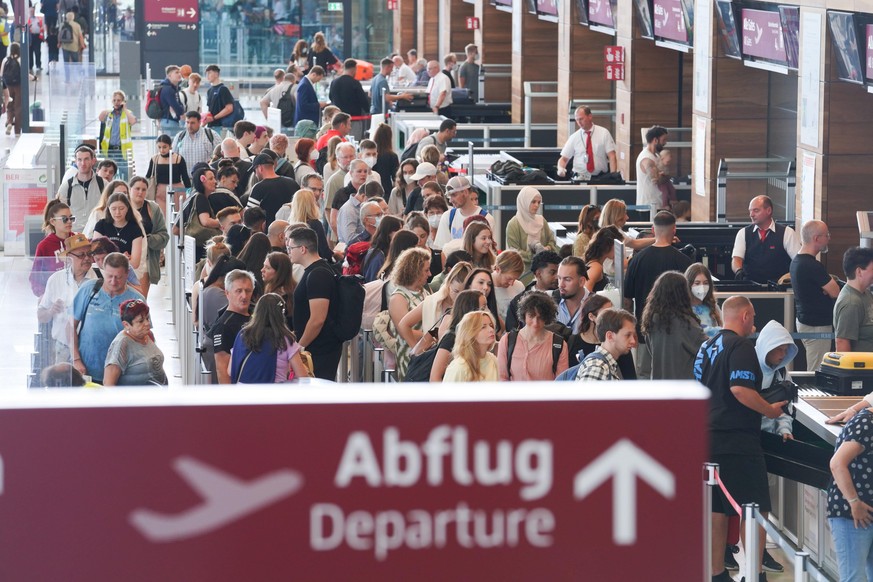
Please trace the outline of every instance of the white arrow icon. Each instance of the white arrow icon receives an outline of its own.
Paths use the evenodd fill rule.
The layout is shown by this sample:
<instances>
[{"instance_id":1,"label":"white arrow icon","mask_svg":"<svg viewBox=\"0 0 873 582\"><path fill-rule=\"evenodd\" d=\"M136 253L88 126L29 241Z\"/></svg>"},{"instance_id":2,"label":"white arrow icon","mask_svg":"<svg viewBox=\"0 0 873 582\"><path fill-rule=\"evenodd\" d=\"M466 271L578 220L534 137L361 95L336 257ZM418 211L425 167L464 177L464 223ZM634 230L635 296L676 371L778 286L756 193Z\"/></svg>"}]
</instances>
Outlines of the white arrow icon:
<instances>
[{"instance_id":1,"label":"white arrow icon","mask_svg":"<svg viewBox=\"0 0 873 582\"><path fill-rule=\"evenodd\" d=\"M202 535L242 518L297 492L303 485L303 477L299 472L288 469L281 469L247 482L196 459L182 456L173 461L174 468L203 499L203 503L176 514L166 514L143 508L136 509L129 515L129 521L143 536L154 542L168 542Z\"/></svg>"},{"instance_id":2,"label":"white arrow icon","mask_svg":"<svg viewBox=\"0 0 873 582\"><path fill-rule=\"evenodd\" d=\"M764 31L763 32L763 27L756 23L755 25L756 27L756 37L755 44L757 45L760 41Z\"/></svg>"},{"instance_id":3,"label":"white arrow icon","mask_svg":"<svg viewBox=\"0 0 873 582\"><path fill-rule=\"evenodd\" d=\"M670 471L628 439L621 439L577 474L574 479L574 497L582 500L610 479L613 479L613 540L618 545L632 545L636 542L637 499L636 482L638 477L647 483L665 498L672 499L675 495L675 477Z\"/></svg>"},{"instance_id":4,"label":"white arrow icon","mask_svg":"<svg viewBox=\"0 0 873 582\"><path fill-rule=\"evenodd\" d=\"M196 14L196 12L193 8L189 8L188 12L188 16L193 19Z\"/></svg>"}]
</instances>

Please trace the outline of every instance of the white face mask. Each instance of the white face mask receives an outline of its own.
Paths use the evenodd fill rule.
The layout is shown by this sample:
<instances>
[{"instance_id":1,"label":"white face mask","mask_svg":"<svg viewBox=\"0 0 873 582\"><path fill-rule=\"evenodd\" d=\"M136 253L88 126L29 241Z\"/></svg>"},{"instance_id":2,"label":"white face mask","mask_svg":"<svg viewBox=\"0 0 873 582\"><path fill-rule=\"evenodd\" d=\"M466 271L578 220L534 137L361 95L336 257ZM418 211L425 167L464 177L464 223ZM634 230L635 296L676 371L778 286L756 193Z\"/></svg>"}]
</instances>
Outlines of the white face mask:
<instances>
[{"instance_id":1,"label":"white face mask","mask_svg":"<svg viewBox=\"0 0 873 582\"><path fill-rule=\"evenodd\" d=\"M405 175L404 178L406 183L409 184L413 183L415 181L412 174L408 175Z\"/></svg>"},{"instance_id":2,"label":"white face mask","mask_svg":"<svg viewBox=\"0 0 873 582\"><path fill-rule=\"evenodd\" d=\"M367 157L362 158L369 168L373 168L376 162L376 157L372 156L365 156Z\"/></svg>"},{"instance_id":3,"label":"white face mask","mask_svg":"<svg viewBox=\"0 0 873 582\"><path fill-rule=\"evenodd\" d=\"M702 285L695 285L691 287L691 292L698 300L702 301L708 294L711 287L707 284Z\"/></svg>"},{"instance_id":4,"label":"white face mask","mask_svg":"<svg viewBox=\"0 0 873 582\"><path fill-rule=\"evenodd\" d=\"M315 149L313 149L310 154L310 161L317 161L319 157L319 150Z\"/></svg>"},{"instance_id":5,"label":"white face mask","mask_svg":"<svg viewBox=\"0 0 873 582\"><path fill-rule=\"evenodd\" d=\"M431 228L438 228L443 213L438 214L434 214L427 217L429 224Z\"/></svg>"}]
</instances>

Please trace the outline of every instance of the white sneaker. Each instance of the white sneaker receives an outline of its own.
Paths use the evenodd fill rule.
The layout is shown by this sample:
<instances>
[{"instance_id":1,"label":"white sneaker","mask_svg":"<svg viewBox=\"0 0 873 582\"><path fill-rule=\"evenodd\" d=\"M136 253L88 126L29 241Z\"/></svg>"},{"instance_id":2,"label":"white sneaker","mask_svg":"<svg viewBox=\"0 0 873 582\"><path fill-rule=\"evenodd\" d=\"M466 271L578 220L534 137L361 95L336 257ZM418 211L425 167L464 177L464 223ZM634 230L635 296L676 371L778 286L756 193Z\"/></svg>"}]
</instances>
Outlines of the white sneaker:
<instances>
[{"instance_id":1,"label":"white sneaker","mask_svg":"<svg viewBox=\"0 0 873 582\"><path fill-rule=\"evenodd\" d=\"M6 127L6 134L9 135L12 133L13 126L11 125L13 124L7 124Z\"/></svg>"}]
</instances>

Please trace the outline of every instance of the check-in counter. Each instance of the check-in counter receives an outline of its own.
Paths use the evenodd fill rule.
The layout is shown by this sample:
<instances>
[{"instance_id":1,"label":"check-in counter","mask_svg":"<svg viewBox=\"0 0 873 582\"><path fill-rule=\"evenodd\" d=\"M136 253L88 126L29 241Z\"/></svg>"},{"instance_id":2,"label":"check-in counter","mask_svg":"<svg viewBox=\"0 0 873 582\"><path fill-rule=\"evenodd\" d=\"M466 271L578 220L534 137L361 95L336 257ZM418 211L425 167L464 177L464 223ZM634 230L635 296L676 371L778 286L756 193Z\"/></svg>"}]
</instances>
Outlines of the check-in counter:
<instances>
[{"instance_id":1,"label":"check-in counter","mask_svg":"<svg viewBox=\"0 0 873 582\"><path fill-rule=\"evenodd\" d=\"M457 127L457 134L451 145L465 145L470 141L476 146L488 147L515 148L523 147L525 139L524 135L525 129L523 124L502 123L490 121L486 123L468 123L458 122ZM429 111L404 112L392 114L391 121L395 136L395 150L402 151L410 135L418 128L423 128L432 133L438 130L443 118ZM554 125L542 124L535 124L532 128L531 138L533 147L554 147L556 140L556 130ZM469 107L484 107L481 105L473 105Z\"/></svg>"},{"instance_id":2,"label":"check-in counter","mask_svg":"<svg viewBox=\"0 0 873 582\"><path fill-rule=\"evenodd\" d=\"M837 561L827 520L827 503L826 492L831 480L829 464L841 426L824 424L827 419L859 401L858 397L845 397L828 394L816 388L812 373L792 373L792 379L801 386L799 401L795 404L796 416L793 427L794 440L783 442L780 436L765 435L762 442L769 472L779 478L770 484L774 519L780 529L796 546L805 550L830 575L838 579Z\"/></svg>"}]
</instances>

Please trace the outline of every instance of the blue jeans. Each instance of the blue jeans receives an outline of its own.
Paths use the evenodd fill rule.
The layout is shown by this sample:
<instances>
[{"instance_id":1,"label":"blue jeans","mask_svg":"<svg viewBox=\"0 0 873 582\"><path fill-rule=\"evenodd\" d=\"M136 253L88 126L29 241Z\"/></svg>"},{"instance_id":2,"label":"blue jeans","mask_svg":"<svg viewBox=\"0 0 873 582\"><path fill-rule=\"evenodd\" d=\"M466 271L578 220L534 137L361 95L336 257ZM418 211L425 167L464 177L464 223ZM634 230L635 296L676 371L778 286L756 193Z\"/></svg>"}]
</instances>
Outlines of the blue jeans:
<instances>
[{"instance_id":1,"label":"blue jeans","mask_svg":"<svg viewBox=\"0 0 873 582\"><path fill-rule=\"evenodd\" d=\"M828 518L838 560L839 578L841 582L873 582L873 526L856 529L852 518Z\"/></svg>"}]
</instances>

